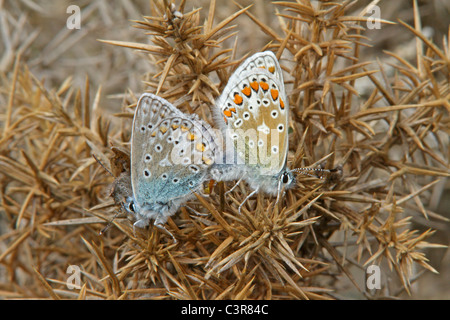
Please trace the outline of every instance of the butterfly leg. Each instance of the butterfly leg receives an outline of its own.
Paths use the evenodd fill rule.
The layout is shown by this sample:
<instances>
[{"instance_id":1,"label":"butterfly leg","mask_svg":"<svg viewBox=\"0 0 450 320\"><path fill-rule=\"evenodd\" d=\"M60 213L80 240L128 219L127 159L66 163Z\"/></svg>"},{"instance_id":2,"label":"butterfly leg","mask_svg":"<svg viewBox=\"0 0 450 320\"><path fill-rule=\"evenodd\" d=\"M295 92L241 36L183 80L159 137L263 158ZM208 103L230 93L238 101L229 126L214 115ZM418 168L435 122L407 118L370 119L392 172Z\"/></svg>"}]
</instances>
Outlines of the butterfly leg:
<instances>
[{"instance_id":1,"label":"butterfly leg","mask_svg":"<svg viewBox=\"0 0 450 320\"><path fill-rule=\"evenodd\" d=\"M169 234L172 238L175 244L177 241L173 234L165 228L164 224L165 222L162 218L161 220L159 216L158 218L155 219L154 225L159 228L159 229L164 231Z\"/></svg>"},{"instance_id":2,"label":"butterfly leg","mask_svg":"<svg viewBox=\"0 0 450 320\"><path fill-rule=\"evenodd\" d=\"M204 192L202 192L204 191L200 189L196 191L194 191L198 193L203 197L210 197L210 194L208 194Z\"/></svg>"},{"instance_id":3,"label":"butterfly leg","mask_svg":"<svg viewBox=\"0 0 450 320\"><path fill-rule=\"evenodd\" d=\"M284 188L280 190L278 190L276 201L274 207L276 207L277 206L282 195L284 195L286 191L285 190Z\"/></svg>"},{"instance_id":4,"label":"butterfly leg","mask_svg":"<svg viewBox=\"0 0 450 320\"><path fill-rule=\"evenodd\" d=\"M260 190L258 189L256 189L248 195L240 205L239 208L239 214L241 214L241 209L242 207L248 199L249 199Z\"/></svg>"},{"instance_id":5,"label":"butterfly leg","mask_svg":"<svg viewBox=\"0 0 450 320\"><path fill-rule=\"evenodd\" d=\"M279 181L277 193L277 199L276 197L275 207L276 207L282 195L284 195L285 191L284 187L282 186L281 181Z\"/></svg>"},{"instance_id":6,"label":"butterfly leg","mask_svg":"<svg viewBox=\"0 0 450 320\"><path fill-rule=\"evenodd\" d=\"M243 175L238 181L231 189L226 192L225 191L225 195L229 194L230 193L240 184L244 177Z\"/></svg>"},{"instance_id":7,"label":"butterfly leg","mask_svg":"<svg viewBox=\"0 0 450 320\"><path fill-rule=\"evenodd\" d=\"M194 213L198 216L207 216L210 214L205 213L201 213L190 207L186 206L185 205L186 209L187 209L192 212Z\"/></svg>"},{"instance_id":8,"label":"butterfly leg","mask_svg":"<svg viewBox=\"0 0 450 320\"><path fill-rule=\"evenodd\" d=\"M149 220L147 219L138 219L133 225L133 232L135 236L136 234L136 227L143 229L146 228L149 224Z\"/></svg>"}]
</instances>

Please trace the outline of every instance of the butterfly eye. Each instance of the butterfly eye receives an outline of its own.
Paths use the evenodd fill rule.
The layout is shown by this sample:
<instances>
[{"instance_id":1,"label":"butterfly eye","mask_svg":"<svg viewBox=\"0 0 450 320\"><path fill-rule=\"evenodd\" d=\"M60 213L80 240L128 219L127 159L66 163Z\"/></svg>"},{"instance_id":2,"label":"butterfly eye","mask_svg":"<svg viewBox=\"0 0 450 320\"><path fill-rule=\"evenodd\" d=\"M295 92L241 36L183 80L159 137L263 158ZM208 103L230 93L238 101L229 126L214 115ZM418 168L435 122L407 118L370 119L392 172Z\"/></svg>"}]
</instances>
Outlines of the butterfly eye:
<instances>
[{"instance_id":1,"label":"butterfly eye","mask_svg":"<svg viewBox=\"0 0 450 320\"><path fill-rule=\"evenodd\" d=\"M134 202L130 202L128 205L128 210L131 212L136 212L136 208L135 207Z\"/></svg>"},{"instance_id":2,"label":"butterfly eye","mask_svg":"<svg viewBox=\"0 0 450 320\"><path fill-rule=\"evenodd\" d=\"M283 174L282 179L283 184L287 184L288 183L290 179L288 174L287 172Z\"/></svg>"}]
</instances>

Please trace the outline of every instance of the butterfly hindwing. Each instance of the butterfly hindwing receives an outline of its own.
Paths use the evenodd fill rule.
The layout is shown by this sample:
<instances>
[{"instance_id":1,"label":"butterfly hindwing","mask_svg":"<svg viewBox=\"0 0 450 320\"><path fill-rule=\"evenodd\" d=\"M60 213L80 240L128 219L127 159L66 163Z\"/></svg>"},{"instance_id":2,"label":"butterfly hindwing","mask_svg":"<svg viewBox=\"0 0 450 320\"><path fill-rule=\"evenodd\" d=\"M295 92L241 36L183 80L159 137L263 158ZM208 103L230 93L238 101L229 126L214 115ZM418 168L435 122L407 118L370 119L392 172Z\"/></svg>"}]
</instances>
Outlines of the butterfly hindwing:
<instances>
[{"instance_id":1,"label":"butterfly hindwing","mask_svg":"<svg viewBox=\"0 0 450 320\"><path fill-rule=\"evenodd\" d=\"M166 203L172 200L186 197L198 188L205 178L207 168L211 163L213 157L214 147L210 140L206 138L207 125L197 118L185 115L165 100L156 96L147 94L145 98L141 98L138 104L133 123L132 148L132 168L131 173L133 192L136 202L141 206L147 203Z\"/></svg>"},{"instance_id":2,"label":"butterfly hindwing","mask_svg":"<svg viewBox=\"0 0 450 320\"><path fill-rule=\"evenodd\" d=\"M223 121L234 143L238 155L245 160L245 164L251 166L257 166L264 170L264 174L276 174L285 166L287 151L288 106L284 86L279 80L275 73L270 73L264 68L252 69L244 69L240 75L228 83L221 97L222 113Z\"/></svg>"},{"instance_id":3,"label":"butterfly hindwing","mask_svg":"<svg viewBox=\"0 0 450 320\"><path fill-rule=\"evenodd\" d=\"M283 79L282 70L275 55L270 51L256 53L244 61L236 70L233 75L230 79L230 81L233 81L233 77L235 78L239 78L241 74L245 71L251 70L257 68L263 69L274 75L278 80L282 86L281 90L285 91L284 90L284 83Z\"/></svg>"}]
</instances>

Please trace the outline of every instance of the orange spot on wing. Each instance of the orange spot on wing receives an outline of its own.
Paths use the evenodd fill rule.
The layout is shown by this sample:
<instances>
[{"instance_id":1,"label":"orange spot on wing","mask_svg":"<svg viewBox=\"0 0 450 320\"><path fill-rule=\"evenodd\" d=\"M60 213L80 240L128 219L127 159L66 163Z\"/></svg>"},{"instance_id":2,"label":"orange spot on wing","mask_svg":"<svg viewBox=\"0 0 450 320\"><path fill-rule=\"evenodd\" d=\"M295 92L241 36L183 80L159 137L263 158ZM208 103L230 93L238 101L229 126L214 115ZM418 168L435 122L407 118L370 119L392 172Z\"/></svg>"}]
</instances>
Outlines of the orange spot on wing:
<instances>
[{"instance_id":1,"label":"orange spot on wing","mask_svg":"<svg viewBox=\"0 0 450 320\"><path fill-rule=\"evenodd\" d=\"M229 108L229 111L233 112L231 113L236 113L236 109L234 108Z\"/></svg>"},{"instance_id":2,"label":"orange spot on wing","mask_svg":"<svg viewBox=\"0 0 450 320\"><path fill-rule=\"evenodd\" d=\"M274 66L270 66L268 69L270 73L274 73L275 71L275 67Z\"/></svg>"},{"instance_id":3,"label":"orange spot on wing","mask_svg":"<svg viewBox=\"0 0 450 320\"><path fill-rule=\"evenodd\" d=\"M232 116L232 112L228 109L227 109L223 111L223 114L227 117L231 117Z\"/></svg>"},{"instance_id":4,"label":"orange spot on wing","mask_svg":"<svg viewBox=\"0 0 450 320\"><path fill-rule=\"evenodd\" d=\"M283 109L284 111L285 105L282 99L280 97L280 105L281 109Z\"/></svg>"},{"instance_id":5,"label":"orange spot on wing","mask_svg":"<svg viewBox=\"0 0 450 320\"><path fill-rule=\"evenodd\" d=\"M197 150L201 152L204 152L206 148L206 145L203 143L198 143L196 147Z\"/></svg>"},{"instance_id":6,"label":"orange spot on wing","mask_svg":"<svg viewBox=\"0 0 450 320\"><path fill-rule=\"evenodd\" d=\"M270 90L271 94L273 100L276 101L279 95L279 91L275 89L272 89Z\"/></svg>"},{"instance_id":7,"label":"orange spot on wing","mask_svg":"<svg viewBox=\"0 0 450 320\"><path fill-rule=\"evenodd\" d=\"M250 85L254 91L258 91L259 87L259 85L257 81L253 81L255 82L250 83Z\"/></svg>"},{"instance_id":8,"label":"orange spot on wing","mask_svg":"<svg viewBox=\"0 0 450 320\"><path fill-rule=\"evenodd\" d=\"M164 134L167 132L168 128L166 127L161 126L160 128L160 132Z\"/></svg>"},{"instance_id":9,"label":"orange spot on wing","mask_svg":"<svg viewBox=\"0 0 450 320\"><path fill-rule=\"evenodd\" d=\"M189 132L187 136L188 140L193 141L198 137L193 133Z\"/></svg>"},{"instance_id":10,"label":"orange spot on wing","mask_svg":"<svg viewBox=\"0 0 450 320\"><path fill-rule=\"evenodd\" d=\"M227 117L223 117L223 118L225 122L225 124L228 124L228 122L226 118Z\"/></svg>"},{"instance_id":11,"label":"orange spot on wing","mask_svg":"<svg viewBox=\"0 0 450 320\"><path fill-rule=\"evenodd\" d=\"M235 94L234 97L234 103L238 105L241 105L243 101L243 99L239 94Z\"/></svg>"},{"instance_id":12,"label":"orange spot on wing","mask_svg":"<svg viewBox=\"0 0 450 320\"><path fill-rule=\"evenodd\" d=\"M248 97L251 95L251 88L249 87L245 87L242 91L243 94Z\"/></svg>"},{"instance_id":13,"label":"orange spot on wing","mask_svg":"<svg viewBox=\"0 0 450 320\"><path fill-rule=\"evenodd\" d=\"M202 157L202 161L203 163L208 165L212 164L213 160L209 158L205 157Z\"/></svg>"},{"instance_id":14,"label":"orange spot on wing","mask_svg":"<svg viewBox=\"0 0 450 320\"><path fill-rule=\"evenodd\" d=\"M252 81L254 82L250 83L250 88L251 86L253 90L258 91L259 87L259 83L256 81Z\"/></svg>"},{"instance_id":15,"label":"orange spot on wing","mask_svg":"<svg viewBox=\"0 0 450 320\"><path fill-rule=\"evenodd\" d=\"M264 91L267 91L269 87L268 83L266 82L260 82L259 84Z\"/></svg>"}]
</instances>

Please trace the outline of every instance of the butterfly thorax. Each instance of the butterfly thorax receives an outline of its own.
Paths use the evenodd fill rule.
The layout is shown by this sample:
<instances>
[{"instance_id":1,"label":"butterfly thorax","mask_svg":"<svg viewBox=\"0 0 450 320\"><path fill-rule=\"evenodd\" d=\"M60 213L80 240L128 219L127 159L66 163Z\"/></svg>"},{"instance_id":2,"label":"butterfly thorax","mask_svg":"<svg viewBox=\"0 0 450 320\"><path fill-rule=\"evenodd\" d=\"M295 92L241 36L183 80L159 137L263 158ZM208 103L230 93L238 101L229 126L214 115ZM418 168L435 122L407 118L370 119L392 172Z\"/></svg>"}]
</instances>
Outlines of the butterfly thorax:
<instances>
[{"instance_id":1,"label":"butterfly thorax","mask_svg":"<svg viewBox=\"0 0 450 320\"><path fill-rule=\"evenodd\" d=\"M268 194L275 196L283 189L286 190L292 188L295 184L295 178L293 173L289 169L285 168L275 175L258 175L259 169L255 168L248 168L246 174L253 179L247 179L249 184L252 189L259 190Z\"/></svg>"},{"instance_id":2,"label":"butterfly thorax","mask_svg":"<svg viewBox=\"0 0 450 320\"><path fill-rule=\"evenodd\" d=\"M185 200L177 199L179 200L171 200L165 203L161 202L145 203L141 205L132 197L128 197L124 205L126 211L134 216L137 221L135 225L139 227L143 227L148 226L151 220L153 220L158 223L162 224L166 223L168 218L174 214L180 207Z\"/></svg>"}]
</instances>

